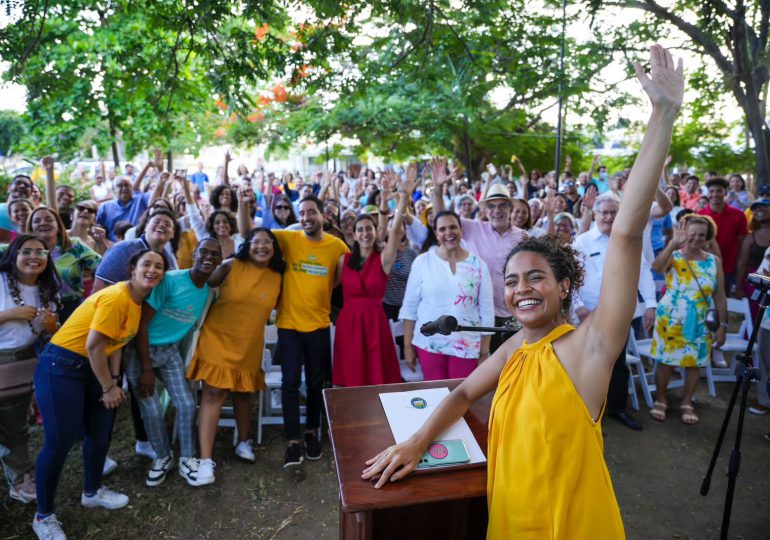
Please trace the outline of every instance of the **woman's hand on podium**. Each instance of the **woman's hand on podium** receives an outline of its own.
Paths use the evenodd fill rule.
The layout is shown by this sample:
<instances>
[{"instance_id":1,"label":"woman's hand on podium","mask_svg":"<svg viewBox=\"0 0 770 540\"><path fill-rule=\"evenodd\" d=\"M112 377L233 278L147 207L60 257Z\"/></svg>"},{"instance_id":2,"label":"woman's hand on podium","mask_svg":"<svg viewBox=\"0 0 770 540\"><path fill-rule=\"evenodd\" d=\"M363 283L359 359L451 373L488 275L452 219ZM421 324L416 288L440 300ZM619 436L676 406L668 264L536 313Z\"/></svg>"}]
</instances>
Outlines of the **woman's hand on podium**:
<instances>
[{"instance_id":1,"label":"woman's hand on podium","mask_svg":"<svg viewBox=\"0 0 770 540\"><path fill-rule=\"evenodd\" d=\"M362 472L362 478L366 480L377 478L374 488L380 488L389 481L393 482L402 478L413 471L416 467L427 445L423 444L413 437L402 443L391 446L373 458L366 461L367 468Z\"/></svg>"}]
</instances>

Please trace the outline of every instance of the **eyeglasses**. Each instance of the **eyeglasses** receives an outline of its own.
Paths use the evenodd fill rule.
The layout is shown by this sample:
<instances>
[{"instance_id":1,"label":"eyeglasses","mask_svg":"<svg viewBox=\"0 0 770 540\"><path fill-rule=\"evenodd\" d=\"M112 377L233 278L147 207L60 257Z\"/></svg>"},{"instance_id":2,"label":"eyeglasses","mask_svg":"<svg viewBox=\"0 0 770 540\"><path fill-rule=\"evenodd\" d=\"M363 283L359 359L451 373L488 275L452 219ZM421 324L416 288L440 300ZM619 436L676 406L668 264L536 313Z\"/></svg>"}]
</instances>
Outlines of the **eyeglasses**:
<instances>
[{"instance_id":1,"label":"eyeglasses","mask_svg":"<svg viewBox=\"0 0 770 540\"><path fill-rule=\"evenodd\" d=\"M90 207L77 205L76 208L79 212L83 212L92 214L96 214L97 213L96 209L94 209Z\"/></svg>"},{"instance_id":2,"label":"eyeglasses","mask_svg":"<svg viewBox=\"0 0 770 540\"><path fill-rule=\"evenodd\" d=\"M274 208L277 210L290 210L291 208L290 206L280 205L279 205Z\"/></svg>"},{"instance_id":3,"label":"eyeglasses","mask_svg":"<svg viewBox=\"0 0 770 540\"><path fill-rule=\"evenodd\" d=\"M599 212L595 212L597 215L605 217L615 217L618 213L618 211L601 211Z\"/></svg>"},{"instance_id":4,"label":"eyeglasses","mask_svg":"<svg viewBox=\"0 0 770 540\"><path fill-rule=\"evenodd\" d=\"M161 221L153 221L151 224L151 228L158 228L169 229L173 229L174 227L173 223L170 223L164 220L159 220Z\"/></svg>"},{"instance_id":5,"label":"eyeglasses","mask_svg":"<svg viewBox=\"0 0 770 540\"><path fill-rule=\"evenodd\" d=\"M18 252L20 255L28 257L33 255L37 257L47 257L50 251L46 249L36 248L21 248Z\"/></svg>"},{"instance_id":6,"label":"eyeglasses","mask_svg":"<svg viewBox=\"0 0 770 540\"><path fill-rule=\"evenodd\" d=\"M256 239L251 241L251 245L256 246L268 246L273 244L274 243L273 239Z\"/></svg>"}]
</instances>

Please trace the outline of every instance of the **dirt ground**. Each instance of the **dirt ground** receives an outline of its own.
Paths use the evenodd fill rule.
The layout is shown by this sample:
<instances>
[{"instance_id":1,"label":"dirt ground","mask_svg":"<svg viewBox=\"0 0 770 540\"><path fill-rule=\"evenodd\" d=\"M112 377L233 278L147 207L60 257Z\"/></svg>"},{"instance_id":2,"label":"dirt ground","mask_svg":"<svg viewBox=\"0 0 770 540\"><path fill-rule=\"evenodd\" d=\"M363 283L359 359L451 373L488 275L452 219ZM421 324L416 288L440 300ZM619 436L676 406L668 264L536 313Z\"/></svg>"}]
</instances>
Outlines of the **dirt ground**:
<instances>
[{"instance_id":1,"label":"dirt ground","mask_svg":"<svg viewBox=\"0 0 770 540\"><path fill-rule=\"evenodd\" d=\"M320 461L308 463L306 480L298 481L285 475L280 467L284 449L280 427L265 427L265 445L258 450L258 464L250 465L234 459L230 429L221 431L215 450L217 483L201 488L190 488L174 471L162 486L150 489L143 484L149 460L134 456L128 408L122 407L111 454L121 465L104 483L129 495L132 501L127 508L111 512L100 509L84 509L78 504L82 480L79 450L70 455L57 497L57 513L70 539L233 538L320 540L338 538L338 500L335 469L327 439L324 443L324 456ZM633 432L610 419L604 421L606 457L629 539L718 539L726 484L726 462L734 442L735 416L715 472L710 494L702 498L699 490L727 404L732 385L721 384L716 399L707 395L704 388L699 392L697 408L702 422L694 427L685 426L671 408L666 423L653 422L644 409L636 414L646 428L641 432ZM739 539L770 539L770 444L762 435L770 430L770 414L759 418L746 414L742 467L738 480L729 537ZM35 538L30 526L35 506L21 504L10 499L5 488L0 493L0 540ZM34 427L33 448L36 452L42 441L42 429ZM678 405L678 394L674 391L671 404Z\"/></svg>"}]
</instances>

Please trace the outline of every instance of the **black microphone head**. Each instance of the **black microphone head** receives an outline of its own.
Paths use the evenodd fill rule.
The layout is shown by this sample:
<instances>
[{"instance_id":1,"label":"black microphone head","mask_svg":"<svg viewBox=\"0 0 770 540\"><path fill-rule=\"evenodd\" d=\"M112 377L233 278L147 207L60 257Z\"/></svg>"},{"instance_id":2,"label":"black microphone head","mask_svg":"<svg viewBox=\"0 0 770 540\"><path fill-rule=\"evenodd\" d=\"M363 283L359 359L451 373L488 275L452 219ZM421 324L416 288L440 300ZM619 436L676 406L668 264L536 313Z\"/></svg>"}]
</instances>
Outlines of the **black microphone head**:
<instances>
[{"instance_id":1,"label":"black microphone head","mask_svg":"<svg viewBox=\"0 0 770 540\"><path fill-rule=\"evenodd\" d=\"M448 335L452 332L456 330L458 326L458 322L456 318L450 315L445 315L440 317L436 320L436 324L437 332L443 335Z\"/></svg>"},{"instance_id":2,"label":"black microphone head","mask_svg":"<svg viewBox=\"0 0 770 540\"><path fill-rule=\"evenodd\" d=\"M437 326L437 321L431 321L424 324L420 327L420 333L427 337L435 335L438 331Z\"/></svg>"}]
</instances>

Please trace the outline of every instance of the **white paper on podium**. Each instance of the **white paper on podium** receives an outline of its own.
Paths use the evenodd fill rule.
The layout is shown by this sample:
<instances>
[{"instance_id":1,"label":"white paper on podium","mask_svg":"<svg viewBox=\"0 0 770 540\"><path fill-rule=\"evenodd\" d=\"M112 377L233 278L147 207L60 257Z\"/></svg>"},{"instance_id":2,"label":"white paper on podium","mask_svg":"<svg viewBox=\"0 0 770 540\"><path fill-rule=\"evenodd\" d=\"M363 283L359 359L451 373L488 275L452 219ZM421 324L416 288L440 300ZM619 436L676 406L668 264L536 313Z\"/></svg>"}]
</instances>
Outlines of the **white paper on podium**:
<instances>
[{"instance_id":1,"label":"white paper on podium","mask_svg":"<svg viewBox=\"0 0 770 540\"><path fill-rule=\"evenodd\" d=\"M426 421L442 400L451 393L448 387L401 392L380 393L379 396L396 443L403 442L413 435ZM470 457L469 463L481 463L486 462L486 458L464 418L460 419L436 439L437 441L459 439L464 441ZM415 407L411 401L416 398L421 398L426 403L424 408Z\"/></svg>"}]
</instances>

